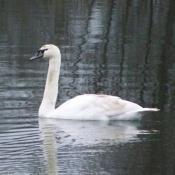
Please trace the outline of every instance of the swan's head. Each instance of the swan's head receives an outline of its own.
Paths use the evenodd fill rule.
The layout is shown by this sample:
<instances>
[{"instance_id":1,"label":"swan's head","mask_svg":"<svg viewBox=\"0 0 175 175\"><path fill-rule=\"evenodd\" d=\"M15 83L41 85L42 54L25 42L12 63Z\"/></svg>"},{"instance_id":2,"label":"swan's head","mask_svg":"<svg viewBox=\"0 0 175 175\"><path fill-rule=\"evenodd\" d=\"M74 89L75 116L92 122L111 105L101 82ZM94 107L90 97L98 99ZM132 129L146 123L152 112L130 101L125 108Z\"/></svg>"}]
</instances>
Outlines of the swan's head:
<instances>
[{"instance_id":1,"label":"swan's head","mask_svg":"<svg viewBox=\"0 0 175 175\"><path fill-rule=\"evenodd\" d=\"M60 58L60 51L58 47L52 44L47 44L43 46L38 50L38 51L36 55L29 59L32 60L33 60L41 58L45 58L50 59L55 57L56 58Z\"/></svg>"}]
</instances>

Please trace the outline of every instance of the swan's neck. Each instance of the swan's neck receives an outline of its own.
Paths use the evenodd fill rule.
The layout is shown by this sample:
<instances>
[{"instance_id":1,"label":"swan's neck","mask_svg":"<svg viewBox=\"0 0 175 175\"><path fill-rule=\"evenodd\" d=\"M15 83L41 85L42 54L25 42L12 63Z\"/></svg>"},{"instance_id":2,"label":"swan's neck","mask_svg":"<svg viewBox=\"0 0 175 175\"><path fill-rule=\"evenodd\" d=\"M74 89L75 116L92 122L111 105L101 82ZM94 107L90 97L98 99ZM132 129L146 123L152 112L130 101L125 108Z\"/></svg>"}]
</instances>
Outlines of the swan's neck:
<instances>
[{"instance_id":1,"label":"swan's neck","mask_svg":"<svg viewBox=\"0 0 175 175\"><path fill-rule=\"evenodd\" d=\"M60 67L61 57L59 54L60 58L60 59L53 57L49 60L49 65L47 77L44 93L42 102L39 109L39 116L45 116L46 114L54 109L55 109L55 105L58 93L58 83L60 71Z\"/></svg>"}]
</instances>

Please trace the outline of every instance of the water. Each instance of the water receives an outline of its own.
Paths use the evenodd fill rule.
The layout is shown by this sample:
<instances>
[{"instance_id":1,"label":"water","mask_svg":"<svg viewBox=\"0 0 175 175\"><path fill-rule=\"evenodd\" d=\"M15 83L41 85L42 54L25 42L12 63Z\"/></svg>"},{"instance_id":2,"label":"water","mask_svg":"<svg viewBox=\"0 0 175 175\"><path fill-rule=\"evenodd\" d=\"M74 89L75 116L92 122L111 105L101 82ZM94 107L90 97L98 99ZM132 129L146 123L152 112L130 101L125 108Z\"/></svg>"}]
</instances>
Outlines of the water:
<instances>
[{"instance_id":1,"label":"water","mask_svg":"<svg viewBox=\"0 0 175 175\"><path fill-rule=\"evenodd\" d=\"M175 64L174 60L175 26L174 1L169 0L165 2L153 1L134 1L130 2L117 0L73 1L55 0L45 1L22 1L18 0L10 1L0 0L0 71L1 75L0 82L0 174L4 175L9 174L92 174L137 175L141 174L158 175L175 175L175 123L174 116ZM62 61L57 106L69 99L79 94L90 93L116 95L146 107L157 107L162 110L157 113L146 114L140 122L124 122L76 121L45 119L38 119L37 113L42 98L48 65L47 61L40 61L28 62L29 58L45 43L52 43L58 45L62 54Z\"/></svg>"}]
</instances>

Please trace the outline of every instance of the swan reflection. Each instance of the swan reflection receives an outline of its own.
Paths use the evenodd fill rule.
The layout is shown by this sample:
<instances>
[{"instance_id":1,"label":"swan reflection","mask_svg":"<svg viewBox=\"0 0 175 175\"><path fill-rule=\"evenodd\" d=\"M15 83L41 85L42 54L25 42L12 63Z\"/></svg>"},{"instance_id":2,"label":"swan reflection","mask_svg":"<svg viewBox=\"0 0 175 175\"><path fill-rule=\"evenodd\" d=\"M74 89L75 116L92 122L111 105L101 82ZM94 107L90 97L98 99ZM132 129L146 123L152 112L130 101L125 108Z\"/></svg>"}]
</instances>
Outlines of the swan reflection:
<instances>
[{"instance_id":1,"label":"swan reflection","mask_svg":"<svg viewBox=\"0 0 175 175\"><path fill-rule=\"evenodd\" d=\"M58 147L59 147L70 144L71 145L86 145L107 144L123 143L138 138L135 136L141 132L138 128L140 125L140 123L135 121L134 122L128 121L119 121L104 122L98 121L81 121L65 120L51 119L39 118L39 124L42 131L43 137L45 139L49 139L49 142L55 142L59 143ZM57 141L47 138L49 137L53 137L54 133L55 135L55 139L57 139ZM50 129L51 127L55 129Z\"/></svg>"},{"instance_id":2,"label":"swan reflection","mask_svg":"<svg viewBox=\"0 0 175 175\"><path fill-rule=\"evenodd\" d=\"M57 146L55 137L56 133L55 126L52 124L43 124L39 119L39 127L41 131L41 137L43 141L43 145L44 155L45 156L47 169L46 174L51 175L49 174L56 175L57 175Z\"/></svg>"},{"instance_id":3,"label":"swan reflection","mask_svg":"<svg viewBox=\"0 0 175 175\"><path fill-rule=\"evenodd\" d=\"M138 140L137 135L143 131L138 129L141 123L135 121L135 122L127 121L123 122L115 121L110 122L94 121L83 121L63 120L53 119L39 118L39 125L41 132L41 136L43 140L43 147L45 155L47 167L47 173L54 174L58 172L57 166L61 160L57 160L58 150L62 154L69 155L69 152L64 152L65 148L81 147L86 146L90 147L97 145L103 146L108 145L115 145L123 143L130 142ZM66 165L64 165L64 169ZM62 168L62 165L58 165L61 166Z\"/></svg>"}]
</instances>

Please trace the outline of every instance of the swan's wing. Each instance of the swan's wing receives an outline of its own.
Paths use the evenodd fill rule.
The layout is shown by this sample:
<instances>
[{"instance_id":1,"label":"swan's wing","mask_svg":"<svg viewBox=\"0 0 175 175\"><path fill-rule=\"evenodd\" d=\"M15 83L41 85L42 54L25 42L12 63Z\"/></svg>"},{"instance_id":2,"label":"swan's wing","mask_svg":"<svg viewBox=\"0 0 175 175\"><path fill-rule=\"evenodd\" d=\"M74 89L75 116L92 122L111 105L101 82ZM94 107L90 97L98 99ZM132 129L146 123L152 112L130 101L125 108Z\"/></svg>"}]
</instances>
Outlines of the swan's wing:
<instances>
[{"instance_id":1,"label":"swan's wing","mask_svg":"<svg viewBox=\"0 0 175 175\"><path fill-rule=\"evenodd\" d=\"M121 115L130 111L135 110L143 108L142 107L134 103L127 101L115 96L102 95L88 94L84 94L86 95L81 95L74 98L64 103L55 110L50 113L50 117L59 118L69 119L94 120L109 120L108 116L109 117L112 117L117 115Z\"/></svg>"}]
</instances>

